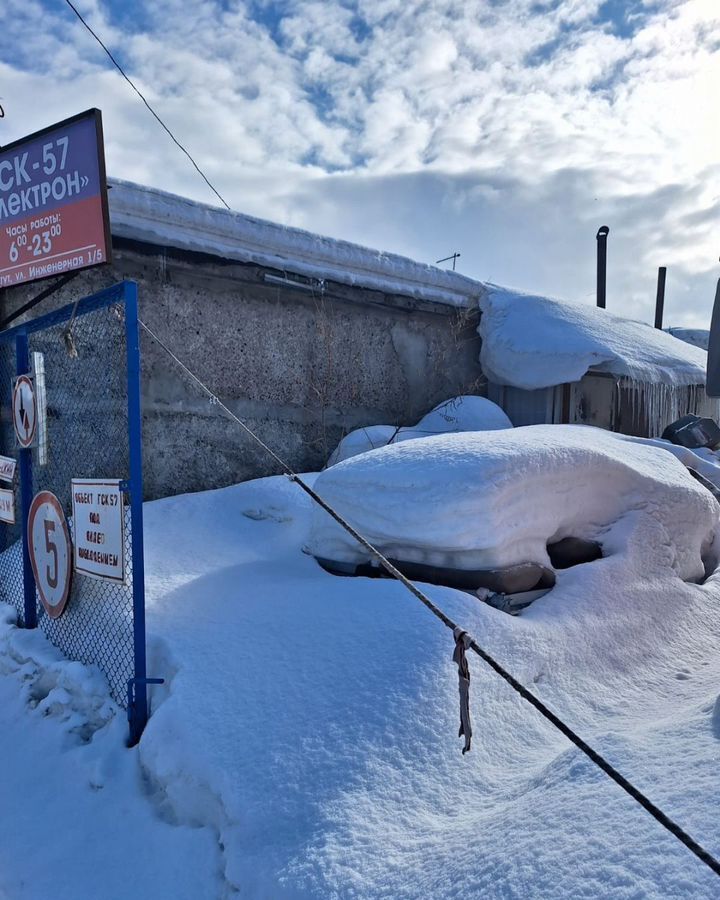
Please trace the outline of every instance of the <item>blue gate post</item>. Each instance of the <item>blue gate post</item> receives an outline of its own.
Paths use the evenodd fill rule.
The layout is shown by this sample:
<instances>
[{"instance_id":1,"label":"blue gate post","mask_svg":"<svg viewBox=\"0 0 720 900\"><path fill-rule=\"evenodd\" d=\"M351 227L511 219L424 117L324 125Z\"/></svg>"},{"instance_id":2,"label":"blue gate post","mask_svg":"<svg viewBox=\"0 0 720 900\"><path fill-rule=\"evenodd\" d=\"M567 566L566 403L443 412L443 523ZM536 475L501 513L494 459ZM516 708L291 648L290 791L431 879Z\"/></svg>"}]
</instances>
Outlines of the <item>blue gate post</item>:
<instances>
[{"instance_id":1,"label":"blue gate post","mask_svg":"<svg viewBox=\"0 0 720 900\"><path fill-rule=\"evenodd\" d=\"M141 399L140 394L140 360L138 310L138 291L136 282L125 281L124 285L128 392L128 413L130 476L129 480L132 538L133 600L134 622L134 676L128 688L128 715L130 727L130 746L138 742L148 719L146 657L145 600L143 513L142 438Z\"/></svg>"},{"instance_id":2,"label":"blue gate post","mask_svg":"<svg viewBox=\"0 0 720 900\"><path fill-rule=\"evenodd\" d=\"M30 507L32 502L33 481L32 476L32 449L19 449L20 472L21 514L23 569L24 601L24 628L37 628L36 587L30 558L28 536L28 523ZM16 375L27 374L30 369L27 333L21 329L16 336Z\"/></svg>"}]
</instances>

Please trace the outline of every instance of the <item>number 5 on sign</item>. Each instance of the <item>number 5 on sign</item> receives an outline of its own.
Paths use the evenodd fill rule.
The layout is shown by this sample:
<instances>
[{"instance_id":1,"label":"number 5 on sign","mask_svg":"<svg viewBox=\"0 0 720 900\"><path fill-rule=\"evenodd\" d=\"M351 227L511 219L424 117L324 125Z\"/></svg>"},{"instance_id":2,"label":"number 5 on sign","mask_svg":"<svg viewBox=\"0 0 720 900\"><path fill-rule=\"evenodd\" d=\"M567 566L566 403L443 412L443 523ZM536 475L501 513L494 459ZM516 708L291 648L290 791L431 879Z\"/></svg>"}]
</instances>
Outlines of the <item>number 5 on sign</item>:
<instances>
[{"instance_id":1,"label":"number 5 on sign","mask_svg":"<svg viewBox=\"0 0 720 900\"><path fill-rule=\"evenodd\" d=\"M48 491L41 491L34 498L30 508L28 522L28 540L31 563L40 599L48 615L52 618L58 618L64 611L70 592L72 550L68 527L62 507L56 496Z\"/></svg>"}]
</instances>

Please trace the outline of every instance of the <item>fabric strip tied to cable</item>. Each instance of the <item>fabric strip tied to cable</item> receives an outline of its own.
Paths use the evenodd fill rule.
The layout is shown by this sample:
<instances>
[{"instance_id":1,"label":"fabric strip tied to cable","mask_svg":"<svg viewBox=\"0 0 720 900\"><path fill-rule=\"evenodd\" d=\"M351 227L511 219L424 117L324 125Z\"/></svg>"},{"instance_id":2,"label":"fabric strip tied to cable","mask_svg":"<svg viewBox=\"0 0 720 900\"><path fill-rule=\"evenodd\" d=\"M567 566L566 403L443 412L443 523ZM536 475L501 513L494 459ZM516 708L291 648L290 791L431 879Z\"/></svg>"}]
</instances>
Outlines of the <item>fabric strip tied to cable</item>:
<instances>
[{"instance_id":1,"label":"fabric strip tied to cable","mask_svg":"<svg viewBox=\"0 0 720 900\"><path fill-rule=\"evenodd\" d=\"M469 702L470 676L469 666L466 656L466 651L470 646L472 642L471 636L457 626L453 632L455 647L453 654L453 661L457 664L458 668L460 707L460 726L458 736L466 738L462 751L463 755L471 749L472 728L470 719Z\"/></svg>"}]
</instances>

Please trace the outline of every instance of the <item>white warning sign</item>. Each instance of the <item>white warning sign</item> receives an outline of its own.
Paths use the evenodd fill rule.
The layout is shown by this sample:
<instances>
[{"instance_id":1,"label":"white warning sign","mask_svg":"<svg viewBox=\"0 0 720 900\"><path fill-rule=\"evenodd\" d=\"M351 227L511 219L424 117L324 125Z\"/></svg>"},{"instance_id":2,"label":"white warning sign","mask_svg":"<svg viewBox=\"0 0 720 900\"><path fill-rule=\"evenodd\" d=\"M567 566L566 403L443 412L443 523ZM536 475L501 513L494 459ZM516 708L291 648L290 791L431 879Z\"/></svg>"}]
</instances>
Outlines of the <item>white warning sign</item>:
<instances>
[{"instance_id":1,"label":"white warning sign","mask_svg":"<svg viewBox=\"0 0 720 900\"><path fill-rule=\"evenodd\" d=\"M15 525L15 512L14 491L11 489L0 488L0 522L12 525Z\"/></svg>"},{"instance_id":2,"label":"white warning sign","mask_svg":"<svg viewBox=\"0 0 720 900\"><path fill-rule=\"evenodd\" d=\"M124 538L124 523L122 494L119 480L90 480L72 479L72 497L74 532L74 571L95 578L121 583L125 581Z\"/></svg>"},{"instance_id":3,"label":"white warning sign","mask_svg":"<svg viewBox=\"0 0 720 900\"><path fill-rule=\"evenodd\" d=\"M16 460L12 458L0 455L0 479L6 482L12 483L14 479L16 467Z\"/></svg>"}]
</instances>

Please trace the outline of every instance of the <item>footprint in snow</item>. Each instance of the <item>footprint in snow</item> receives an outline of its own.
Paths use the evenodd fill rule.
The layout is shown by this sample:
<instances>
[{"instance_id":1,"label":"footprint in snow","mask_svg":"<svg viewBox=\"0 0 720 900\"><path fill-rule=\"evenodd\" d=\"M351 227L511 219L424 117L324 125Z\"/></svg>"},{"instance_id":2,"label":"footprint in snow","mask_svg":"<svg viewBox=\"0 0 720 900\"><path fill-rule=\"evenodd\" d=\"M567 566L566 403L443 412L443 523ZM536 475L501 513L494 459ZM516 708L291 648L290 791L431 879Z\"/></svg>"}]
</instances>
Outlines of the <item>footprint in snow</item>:
<instances>
[{"instance_id":1,"label":"footprint in snow","mask_svg":"<svg viewBox=\"0 0 720 900\"><path fill-rule=\"evenodd\" d=\"M243 510L243 515L248 518L254 521L262 521L269 520L280 524L292 521L292 517L284 514L279 509L272 507L262 509L249 509Z\"/></svg>"}]
</instances>

